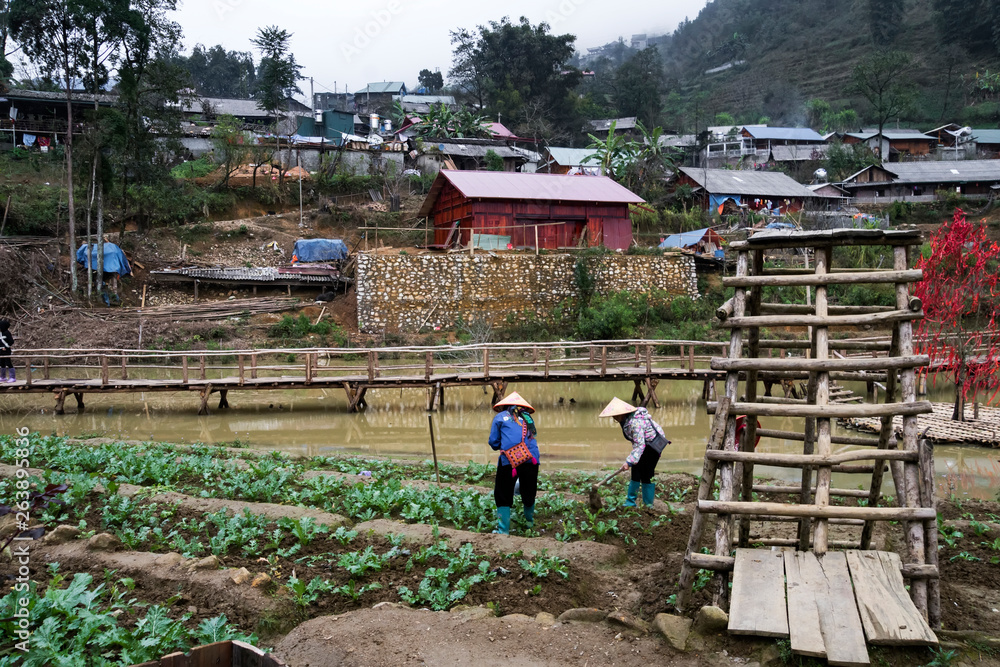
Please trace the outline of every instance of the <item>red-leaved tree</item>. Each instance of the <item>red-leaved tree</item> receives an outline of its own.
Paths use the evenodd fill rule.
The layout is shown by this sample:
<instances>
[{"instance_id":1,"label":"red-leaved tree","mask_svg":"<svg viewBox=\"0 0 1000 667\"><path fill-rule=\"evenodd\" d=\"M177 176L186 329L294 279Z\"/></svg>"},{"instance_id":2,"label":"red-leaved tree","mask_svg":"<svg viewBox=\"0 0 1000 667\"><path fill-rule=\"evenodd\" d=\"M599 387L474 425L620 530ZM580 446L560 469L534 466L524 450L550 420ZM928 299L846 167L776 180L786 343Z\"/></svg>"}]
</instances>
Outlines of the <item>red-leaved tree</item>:
<instances>
[{"instance_id":1,"label":"red-leaved tree","mask_svg":"<svg viewBox=\"0 0 1000 667\"><path fill-rule=\"evenodd\" d=\"M930 355L934 373L944 373L956 386L954 419L964 421L965 401L983 391L991 401L1000 389L1000 259L1000 246L988 239L985 223L970 223L961 209L956 209L952 220L942 225L932 236L930 257L921 258L917 265L923 272L923 279L916 286L916 295L922 300L925 316L918 327L918 347Z\"/></svg>"}]
</instances>

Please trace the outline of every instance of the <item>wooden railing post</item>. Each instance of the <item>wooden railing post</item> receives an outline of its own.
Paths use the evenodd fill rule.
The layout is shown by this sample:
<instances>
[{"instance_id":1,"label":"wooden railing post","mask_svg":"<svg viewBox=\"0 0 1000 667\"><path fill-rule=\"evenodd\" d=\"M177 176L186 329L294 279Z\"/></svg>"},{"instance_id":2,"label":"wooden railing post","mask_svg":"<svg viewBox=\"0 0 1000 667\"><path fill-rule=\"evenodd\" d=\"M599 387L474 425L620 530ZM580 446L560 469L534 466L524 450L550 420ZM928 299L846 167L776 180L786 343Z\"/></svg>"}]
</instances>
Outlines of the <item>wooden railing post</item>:
<instances>
[{"instance_id":1,"label":"wooden railing post","mask_svg":"<svg viewBox=\"0 0 1000 667\"><path fill-rule=\"evenodd\" d=\"M689 371L693 372L695 370L694 353L694 345L688 345L689 361Z\"/></svg>"},{"instance_id":2,"label":"wooden railing post","mask_svg":"<svg viewBox=\"0 0 1000 667\"><path fill-rule=\"evenodd\" d=\"M606 346L601 346L601 363L600 374L602 378L606 375L607 365L607 350Z\"/></svg>"},{"instance_id":3,"label":"wooden railing post","mask_svg":"<svg viewBox=\"0 0 1000 667\"><path fill-rule=\"evenodd\" d=\"M254 352L251 356L251 379L257 379L257 354Z\"/></svg>"},{"instance_id":4,"label":"wooden railing post","mask_svg":"<svg viewBox=\"0 0 1000 667\"><path fill-rule=\"evenodd\" d=\"M538 350L537 346L533 346L532 365L532 369L533 371L537 370L538 354Z\"/></svg>"},{"instance_id":5,"label":"wooden railing post","mask_svg":"<svg viewBox=\"0 0 1000 667\"><path fill-rule=\"evenodd\" d=\"M487 378L489 377L489 354L490 350L487 348L483 350L483 376Z\"/></svg>"},{"instance_id":6,"label":"wooden railing post","mask_svg":"<svg viewBox=\"0 0 1000 667\"><path fill-rule=\"evenodd\" d=\"M188 358L186 354L182 358L182 380L186 385L189 381Z\"/></svg>"},{"instance_id":7,"label":"wooden railing post","mask_svg":"<svg viewBox=\"0 0 1000 667\"><path fill-rule=\"evenodd\" d=\"M102 386L107 385L109 380L109 369L108 358L106 354L101 354L101 382Z\"/></svg>"},{"instance_id":8,"label":"wooden railing post","mask_svg":"<svg viewBox=\"0 0 1000 667\"><path fill-rule=\"evenodd\" d=\"M31 360L30 356L25 362L25 377L26 387L31 387L32 385Z\"/></svg>"},{"instance_id":9,"label":"wooden railing post","mask_svg":"<svg viewBox=\"0 0 1000 667\"><path fill-rule=\"evenodd\" d=\"M204 355L200 355L199 361L200 365L200 379L204 381L206 378L206 360Z\"/></svg>"},{"instance_id":10,"label":"wooden railing post","mask_svg":"<svg viewBox=\"0 0 1000 667\"><path fill-rule=\"evenodd\" d=\"M123 353L121 359L121 370L122 380L128 380L127 361L127 355Z\"/></svg>"},{"instance_id":11,"label":"wooden railing post","mask_svg":"<svg viewBox=\"0 0 1000 667\"><path fill-rule=\"evenodd\" d=\"M44 358L44 371L43 376L46 380L50 379L49 370L49 357L47 353Z\"/></svg>"},{"instance_id":12,"label":"wooden railing post","mask_svg":"<svg viewBox=\"0 0 1000 667\"><path fill-rule=\"evenodd\" d=\"M240 354L238 357L239 381L239 385L243 386L244 382L244 355Z\"/></svg>"},{"instance_id":13,"label":"wooden railing post","mask_svg":"<svg viewBox=\"0 0 1000 667\"><path fill-rule=\"evenodd\" d=\"M544 377L547 379L549 376L550 348L546 348L545 352L544 365Z\"/></svg>"},{"instance_id":14,"label":"wooden railing post","mask_svg":"<svg viewBox=\"0 0 1000 667\"><path fill-rule=\"evenodd\" d=\"M646 347L645 357L646 367L646 373L647 375L651 374L651 345L647 344Z\"/></svg>"},{"instance_id":15,"label":"wooden railing post","mask_svg":"<svg viewBox=\"0 0 1000 667\"><path fill-rule=\"evenodd\" d=\"M369 381L373 381L375 376L374 368L375 352L372 350L368 350L368 363L367 372Z\"/></svg>"},{"instance_id":16,"label":"wooden railing post","mask_svg":"<svg viewBox=\"0 0 1000 667\"><path fill-rule=\"evenodd\" d=\"M427 351L425 357L425 381L429 381L431 377L432 373L433 359L433 352Z\"/></svg>"},{"instance_id":17,"label":"wooden railing post","mask_svg":"<svg viewBox=\"0 0 1000 667\"><path fill-rule=\"evenodd\" d=\"M311 384L312 380L313 371L312 366L312 353L305 353L305 381L306 385Z\"/></svg>"}]
</instances>

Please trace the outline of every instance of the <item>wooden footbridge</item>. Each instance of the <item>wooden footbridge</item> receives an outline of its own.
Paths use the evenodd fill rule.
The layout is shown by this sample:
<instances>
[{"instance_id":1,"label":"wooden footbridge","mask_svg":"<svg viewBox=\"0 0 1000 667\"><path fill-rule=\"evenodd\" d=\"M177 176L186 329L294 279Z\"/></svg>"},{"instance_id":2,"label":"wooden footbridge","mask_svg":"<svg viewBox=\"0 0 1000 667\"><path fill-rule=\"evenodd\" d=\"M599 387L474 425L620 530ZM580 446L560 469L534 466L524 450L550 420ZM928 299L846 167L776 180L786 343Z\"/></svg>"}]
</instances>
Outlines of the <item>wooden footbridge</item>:
<instances>
[{"instance_id":1,"label":"wooden footbridge","mask_svg":"<svg viewBox=\"0 0 1000 667\"><path fill-rule=\"evenodd\" d=\"M229 391L344 389L351 412L366 408L369 389L421 389L427 392L427 410L443 407L445 388L482 386L493 388L493 401L499 400L511 384L547 382L633 382L633 400L658 406L657 385L666 380L702 382L705 399L715 399L714 382L726 374L706 367L712 350L723 351L729 343L667 340L608 341L379 348L329 348L196 351L43 349L15 351L14 361L20 375L16 383L0 383L0 394L49 393L55 397L57 414L63 414L65 399L73 395L81 411L87 394L158 392L195 392L200 398L200 414L208 414L210 396L219 393L219 409L229 408Z\"/></svg>"}]
</instances>

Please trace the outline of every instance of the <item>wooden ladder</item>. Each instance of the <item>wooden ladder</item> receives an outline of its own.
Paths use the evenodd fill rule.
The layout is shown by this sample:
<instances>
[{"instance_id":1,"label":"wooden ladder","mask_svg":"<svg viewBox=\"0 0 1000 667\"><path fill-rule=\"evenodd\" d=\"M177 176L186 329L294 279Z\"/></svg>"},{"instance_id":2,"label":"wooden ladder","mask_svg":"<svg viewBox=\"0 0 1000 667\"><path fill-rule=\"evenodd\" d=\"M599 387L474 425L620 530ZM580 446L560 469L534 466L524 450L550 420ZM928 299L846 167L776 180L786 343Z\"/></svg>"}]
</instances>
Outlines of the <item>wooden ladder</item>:
<instances>
[{"instance_id":1,"label":"wooden ladder","mask_svg":"<svg viewBox=\"0 0 1000 667\"><path fill-rule=\"evenodd\" d=\"M927 364L927 358L913 354L912 321L923 316L919 299L910 298L908 285L921 278L921 271L909 270L908 248L921 242L918 231L835 230L820 232L767 232L731 245L738 252L735 277L724 278L724 285L735 289L734 297L718 310L719 326L730 329L729 358L712 360L712 369L726 372L725 395L708 406L714 417L698 492L697 506L678 584L677 608L684 608L689 599L696 569L714 570L713 604L728 605L729 573L734 568L734 517L738 517L737 546L756 544L793 547L822 556L831 548L870 550L876 521L900 521L904 526L907 541L900 572L909 579L912 602L934 629L940 627L936 513L933 504L933 451L918 438L916 415L931 412L931 403L916 400L915 370ZM831 351L831 328L888 323L893 328L892 343L858 346L887 353L876 358L835 358ZM894 284L896 300L893 307L830 307L827 291L830 284ZM834 245L891 245L893 270L843 271L830 267ZM886 404L833 403L830 396L833 381L873 377L871 370L886 374ZM771 358L771 350L785 347L788 341L760 340L760 328L806 327L809 353L806 358ZM812 247L815 259L814 269L764 269L765 250ZM758 395L758 379L807 376L808 382L805 400ZM795 306L761 305L763 287L797 287L815 288L815 303ZM881 418L879 438L832 435L832 419L864 416ZM796 487L752 483L756 465L801 469L801 484ZM751 535L751 521L799 523L796 539L770 539ZM757 436L802 442L802 454L773 454L753 451ZM783 431L756 426L758 417L804 417L804 433ZM869 490L833 489L830 480L833 472L870 476ZM879 507L886 463L892 472L898 507ZM714 555L699 553L708 514L717 515ZM830 540L830 524L851 525L861 528L858 542ZM794 497L798 503L752 501L754 492ZM831 505L831 499L840 497L864 499L865 507ZM898 443L893 426L893 417L902 415L902 435ZM740 441L736 437L736 419L748 415ZM834 452L833 445L851 445L863 449ZM848 349L852 345L839 339L832 342L835 349ZM711 496L718 480L717 500Z\"/></svg>"}]
</instances>

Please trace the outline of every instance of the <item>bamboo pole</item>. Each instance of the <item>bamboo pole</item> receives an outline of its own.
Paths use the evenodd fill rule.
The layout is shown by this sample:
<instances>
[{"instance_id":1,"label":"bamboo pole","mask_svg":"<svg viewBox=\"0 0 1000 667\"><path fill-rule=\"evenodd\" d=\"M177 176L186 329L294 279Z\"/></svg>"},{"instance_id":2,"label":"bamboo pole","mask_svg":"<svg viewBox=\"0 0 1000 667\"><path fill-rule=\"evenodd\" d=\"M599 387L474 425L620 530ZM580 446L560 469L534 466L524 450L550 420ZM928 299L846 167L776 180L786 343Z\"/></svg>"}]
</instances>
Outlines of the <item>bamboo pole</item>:
<instances>
[{"instance_id":1,"label":"bamboo pole","mask_svg":"<svg viewBox=\"0 0 1000 667\"><path fill-rule=\"evenodd\" d=\"M711 366L712 370L773 371L799 371L828 373L835 370L839 371L890 370L921 367L929 364L930 360L928 355L913 355L894 357L827 359L773 358L720 359L712 359Z\"/></svg>"},{"instance_id":2,"label":"bamboo pole","mask_svg":"<svg viewBox=\"0 0 1000 667\"><path fill-rule=\"evenodd\" d=\"M810 517L819 520L834 518L892 521L907 520L920 525L920 521L936 517L936 510L932 508L903 508L889 507L875 508L827 505L823 506L760 502L749 503L713 501L698 501L698 512L714 513L723 516L732 514L745 515L772 514L777 516Z\"/></svg>"},{"instance_id":3,"label":"bamboo pole","mask_svg":"<svg viewBox=\"0 0 1000 667\"><path fill-rule=\"evenodd\" d=\"M831 481L831 473L829 465L818 467L817 473L816 488L813 501L816 509L820 511L829 505ZM817 415L816 430L816 458L828 458L831 453L831 425L829 416ZM818 516L814 516L815 522L813 533L813 550L819 557L827 552L829 538L828 525L820 512ZM828 363L828 326L816 325L812 336L815 343L816 362L823 364ZM820 368L817 372L815 406L821 410L829 404L829 369ZM820 280L816 285L815 311L817 320L827 320L827 286ZM830 265L831 253L829 247L816 250L815 263L815 278L821 279L826 276Z\"/></svg>"},{"instance_id":4,"label":"bamboo pole","mask_svg":"<svg viewBox=\"0 0 1000 667\"><path fill-rule=\"evenodd\" d=\"M793 327L873 326L902 321L907 321L923 318L923 312L914 312L907 309L899 309L880 313L845 315L776 315L748 317L733 317L719 323L719 326L728 328L737 327L743 328L752 327Z\"/></svg>"},{"instance_id":5,"label":"bamboo pole","mask_svg":"<svg viewBox=\"0 0 1000 667\"><path fill-rule=\"evenodd\" d=\"M744 502L750 502L752 498L753 475L754 467L752 461L742 461L741 491L740 496ZM757 419L748 419L744 428L742 442L737 443L741 452L751 452L755 449L756 443ZM747 402L756 402L758 398L757 394L758 374L756 370L751 369L746 372L745 393ZM750 290L748 305L751 316L761 315L762 288L754 285ZM758 329L751 329L748 334L748 356L752 359L759 357L759 343L760 335ZM750 520L742 516L739 522L739 531L738 546L743 547L748 546L750 531ZM753 254L752 273L758 276L763 270L764 261L762 250L755 250ZM693 372L693 360L690 368Z\"/></svg>"},{"instance_id":6,"label":"bamboo pole","mask_svg":"<svg viewBox=\"0 0 1000 667\"><path fill-rule=\"evenodd\" d=\"M917 459L916 452L901 450L876 449L843 452L835 454L831 453L801 454L791 454L731 451L712 451L706 452L706 457L721 461L745 462L778 467L799 467L806 466L819 467L837 465L854 461L873 460L894 461L892 460L915 462Z\"/></svg>"},{"instance_id":7,"label":"bamboo pole","mask_svg":"<svg viewBox=\"0 0 1000 667\"><path fill-rule=\"evenodd\" d=\"M877 417L899 415L914 415L931 413L934 409L929 401L914 401L907 404L899 404L895 406L883 404L833 404L822 406L789 404L735 403L731 410L736 414L767 416L834 418L838 419L856 417ZM708 402L707 407L710 414L716 409L716 403Z\"/></svg>"},{"instance_id":8,"label":"bamboo pole","mask_svg":"<svg viewBox=\"0 0 1000 667\"><path fill-rule=\"evenodd\" d=\"M818 286L852 284L875 284L919 282L923 276L922 269L910 270L876 271L841 273L833 273L827 272L794 276L778 276L772 275L723 277L723 287L735 287L768 286L774 287L789 286ZM899 307L905 308L909 306L904 305ZM817 249L817 256L821 250ZM826 247L823 251L830 250Z\"/></svg>"},{"instance_id":9,"label":"bamboo pole","mask_svg":"<svg viewBox=\"0 0 1000 667\"><path fill-rule=\"evenodd\" d=\"M758 429L757 434L762 437L790 440L803 442L807 439L805 434L791 431L785 431L769 429ZM831 443L836 444L840 444L864 446L877 446L880 440L873 438L869 438L849 436L831 436Z\"/></svg>"}]
</instances>

